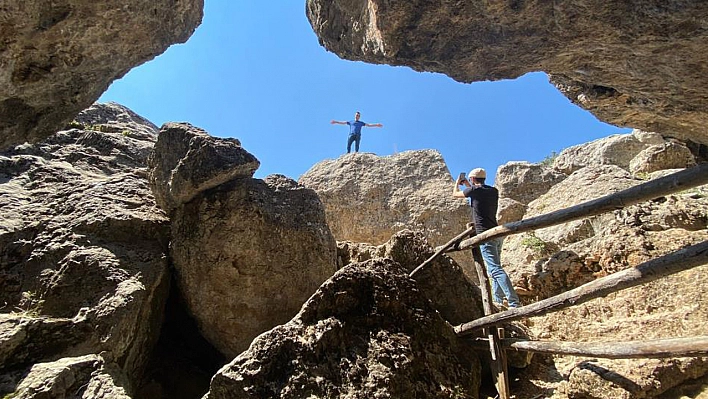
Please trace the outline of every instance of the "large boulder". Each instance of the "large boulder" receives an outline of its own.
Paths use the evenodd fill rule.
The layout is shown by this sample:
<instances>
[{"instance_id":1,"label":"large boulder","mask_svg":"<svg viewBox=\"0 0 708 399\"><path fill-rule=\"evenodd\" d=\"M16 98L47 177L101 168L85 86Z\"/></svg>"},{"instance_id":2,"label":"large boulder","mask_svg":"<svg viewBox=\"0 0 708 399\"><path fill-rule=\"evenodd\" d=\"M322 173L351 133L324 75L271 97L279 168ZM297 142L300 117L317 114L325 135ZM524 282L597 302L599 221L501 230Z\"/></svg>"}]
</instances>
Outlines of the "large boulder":
<instances>
[{"instance_id":1,"label":"large boulder","mask_svg":"<svg viewBox=\"0 0 708 399\"><path fill-rule=\"evenodd\" d=\"M465 272L450 256L442 255L415 274L414 278L422 294L431 301L432 305L446 321L454 325L458 325L483 317L482 296L478 284L478 276L467 276ZM338 257L345 263L363 262L376 258L388 258L399 264L409 273L433 255L434 249L430 246L422 233L417 231L403 230L394 235L388 242L378 246L345 242L338 242ZM510 366L517 368L528 367L533 355L528 352L507 351L507 357ZM529 339L529 331L519 323L510 323L504 325L508 337ZM481 357L487 366L492 360L486 356Z\"/></svg>"},{"instance_id":2,"label":"large boulder","mask_svg":"<svg viewBox=\"0 0 708 399\"><path fill-rule=\"evenodd\" d=\"M553 186L566 178L566 175L555 170L543 164L534 164L527 162L517 162L509 162L500 166L497 170L495 180L495 185L499 191L499 197L511 199L526 205L548 191Z\"/></svg>"},{"instance_id":3,"label":"large boulder","mask_svg":"<svg viewBox=\"0 0 708 399\"><path fill-rule=\"evenodd\" d=\"M685 168L691 167L696 165L696 160L689 148L681 143L671 141L651 146L645 149L632 159L630 163L630 171L635 174L651 173L662 170Z\"/></svg>"},{"instance_id":4,"label":"large boulder","mask_svg":"<svg viewBox=\"0 0 708 399\"><path fill-rule=\"evenodd\" d=\"M157 142L149 159L150 172L149 180L158 205L169 213L182 204L188 202L201 192L239 177L251 177L260 165L259 161L251 154L242 148L239 140L212 137L205 131L186 123L166 123L160 130Z\"/></svg>"},{"instance_id":5,"label":"large boulder","mask_svg":"<svg viewBox=\"0 0 708 399\"><path fill-rule=\"evenodd\" d=\"M451 326L440 317L400 265L387 258L348 265L339 271L319 288L292 320L259 336L250 347L215 375L205 399L294 397L349 398L477 398L480 384L480 364L475 353L459 342Z\"/></svg>"},{"instance_id":6,"label":"large boulder","mask_svg":"<svg viewBox=\"0 0 708 399\"><path fill-rule=\"evenodd\" d=\"M566 179L552 187L549 191L532 202L528 205L525 217L532 217L569 207L615 193L644 182L635 178L627 171L615 165L602 165L583 168L572 174ZM538 237L545 241L554 243L560 246L579 241L587 237L596 226L600 226L607 217L603 215L566 223L560 226L555 226L551 228L540 229L535 232Z\"/></svg>"},{"instance_id":7,"label":"large boulder","mask_svg":"<svg viewBox=\"0 0 708 399\"><path fill-rule=\"evenodd\" d=\"M609 193L610 189L596 189L607 185L598 173L609 173L608 177L618 174L626 178L630 177L621 171L611 172L600 172L599 167L618 168L632 172L636 177L646 178L650 173L668 169L689 167L696 164L696 159L687 146L675 140L667 140L657 133L646 132L635 129L631 134L615 135L567 148L546 162L536 164L514 161L498 167L495 183L500 193L500 200L497 217L500 224L515 221L565 207ZM586 222L568 224L570 230L576 230L575 240L582 238L583 231L591 226ZM588 167L594 167L584 171L565 184L560 183L569 176ZM641 182L637 179L632 179L630 186ZM590 186L590 192L582 188L575 192L576 188ZM627 188L628 184L620 184L619 189ZM545 197L542 201L530 204L541 197ZM562 198L561 202L555 204L555 198ZM566 201L566 192L571 196ZM600 185L595 185L596 179Z\"/></svg>"},{"instance_id":8,"label":"large boulder","mask_svg":"<svg viewBox=\"0 0 708 399\"><path fill-rule=\"evenodd\" d=\"M156 139L156 132L146 135L154 126L145 123L138 132L103 132L86 128L61 131L41 143L16 146L0 155L0 255L0 303L4 304L0 320L0 374L14 370L23 370L35 363L104 352L113 358L124 374L132 381L139 379L157 335L169 283L166 254L169 230L167 217L156 207L145 177L146 158ZM102 106L95 105L88 113L102 110ZM121 109L120 114L132 114L128 109Z\"/></svg>"},{"instance_id":9,"label":"large boulder","mask_svg":"<svg viewBox=\"0 0 708 399\"><path fill-rule=\"evenodd\" d=\"M645 360L642 364L636 361L610 361L602 359L584 359L578 362L569 372L568 382L563 384L563 390L572 398L625 399L663 397L672 398L694 398L701 399L705 398L705 391L701 394L699 389L687 387L690 393L678 394L664 394L672 388L681 388L690 384L695 384L695 380L705 374L708 369L708 362L703 358L684 358L680 359L655 359Z\"/></svg>"},{"instance_id":10,"label":"large boulder","mask_svg":"<svg viewBox=\"0 0 708 399\"><path fill-rule=\"evenodd\" d=\"M125 136L129 136L132 138L154 142L158 129L153 123L120 104L113 102L106 103L95 103L79 113L68 126L76 128L94 130L107 133L120 133ZM144 155L140 157L140 162L144 163L145 157ZM150 151L153 147L144 147Z\"/></svg>"},{"instance_id":11,"label":"large boulder","mask_svg":"<svg viewBox=\"0 0 708 399\"><path fill-rule=\"evenodd\" d=\"M534 333L545 339L584 342L634 341L697 336L704 335L708 325L708 299L703 288L708 282L708 266L703 266L636 287L559 312L535 318L532 329ZM557 388L572 398L585 397L605 399L624 398L628 399L657 397L671 388L681 385L708 374L708 363L705 358L643 359L616 360L581 357L556 357L555 368L567 378ZM665 232L652 232L626 231L611 237L585 243L591 250L576 247L571 249L587 261L586 275L592 275L592 269L596 269L595 276L602 276L613 270L634 266L641 260L647 260L683 246L708 240L707 232L687 232L680 229L671 229ZM571 286L581 283L580 275L574 275L575 281L568 281ZM623 239L627 247L620 250L618 241ZM648 249L647 245L658 245L653 249ZM643 242L645 247L634 247Z\"/></svg>"},{"instance_id":12,"label":"large boulder","mask_svg":"<svg viewBox=\"0 0 708 399\"><path fill-rule=\"evenodd\" d=\"M116 364L97 355L86 355L79 357L64 358L52 362L40 363L33 366L26 375L21 376L12 396L13 399L41 399L45 398L60 399L88 398L95 399L131 399L129 393L130 382L122 373L120 369Z\"/></svg>"},{"instance_id":13,"label":"large boulder","mask_svg":"<svg viewBox=\"0 0 708 399\"><path fill-rule=\"evenodd\" d=\"M466 201L452 198L451 192L454 182L440 153L434 150L417 150L382 157L369 153L346 154L337 159L320 161L300 177L299 183L316 191L324 204L328 223L337 240L367 243L379 245L385 242L395 233L406 228L423 231L428 241L435 246L444 244L450 239L466 229L466 223L470 221L470 209ZM460 256L454 256L459 263L467 267L470 260Z\"/></svg>"},{"instance_id":14,"label":"large boulder","mask_svg":"<svg viewBox=\"0 0 708 399\"><path fill-rule=\"evenodd\" d=\"M225 355L232 357L244 350L257 335L289 320L295 315L303 303L336 269L336 244L325 220L324 208L315 192L282 175L271 175L264 180L248 178L235 179L199 194L193 200L178 207L172 217L172 234L171 253L180 286L190 313L194 316L204 337Z\"/></svg>"},{"instance_id":15,"label":"large boulder","mask_svg":"<svg viewBox=\"0 0 708 399\"><path fill-rule=\"evenodd\" d=\"M508 198L501 197L498 202L497 221L500 225L505 224L511 222L522 220L526 212L526 205L518 201Z\"/></svg>"},{"instance_id":16,"label":"large boulder","mask_svg":"<svg viewBox=\"0 0 708 399\"><path fill-rule=\"evenodd\" d=\"M415 275L415 279L420 290L433 304L435 308L445 320L454 325L458 325L478 318L483 316L481 297L481 292L478 286L473 283L478 278L471 279L467 277L460 266L452 259L444 255L438 258ZM426 260L432 256L435 251L426 240L423 233L418 231L402 230L391 237L386 243L376 246L346 242L338 242L338 257L344 265L351 263L362 262L376 258L389 258L402 266L406 271L410 273Z\"/></svg>"},{"instance_id":17,"label":"large boulder","mask_svg":"<svg viewBox=\"0 0 708 399\"><path fill-rule=\"evenodd\" d=\"M381 0L332 1L307 0L306 10L308 18L322 45L342 58L378 64L405 65L417 70L442 73L462 82L516 78L532 71L544 71L551 75L551 81L574 103L590 111L603 121L617 125L634 127L708 144L708 111L704 105L708 86L708 33L701 23L708 18L708 3L701 0L629 2L620 3L591 0L578 0L559 2L531 1L481 2L431 2L420 0L397 2Z\"/></svg>"},{"instance_id":18,"label":"large boulder","mask_svg":"<svg viewBox=\"0 0 708 399\"><path fill-rule=\"evenodd\" d=\"M587 143L576 145L563 150L553 161L553 168L569 175L582 168L589 166L613 165L629 171L631 161L642 151L651 145L641 140L644 135L639 136L633 133L629 134L614 135Z\"/></svg>"},{"instance_id":19,"label":"large boulder","mask_svg":"<svg viewBox=\"0 0 708 399\"><path fill-rule=\"evenodd\" d=\"M188 0L176 2L171 0L126 0L118 2L96 2L77 0L25 0L3 3L0 25L0 64L2 68L0 75L0 149L27 141L35 142L49 136L62 128L83 109L91 105L108 87L110 83L126 74L130 69L151 59L165 51L171 44L186 41L201 22L203 5L203 0Z\"/></svg>"}]
</instances>

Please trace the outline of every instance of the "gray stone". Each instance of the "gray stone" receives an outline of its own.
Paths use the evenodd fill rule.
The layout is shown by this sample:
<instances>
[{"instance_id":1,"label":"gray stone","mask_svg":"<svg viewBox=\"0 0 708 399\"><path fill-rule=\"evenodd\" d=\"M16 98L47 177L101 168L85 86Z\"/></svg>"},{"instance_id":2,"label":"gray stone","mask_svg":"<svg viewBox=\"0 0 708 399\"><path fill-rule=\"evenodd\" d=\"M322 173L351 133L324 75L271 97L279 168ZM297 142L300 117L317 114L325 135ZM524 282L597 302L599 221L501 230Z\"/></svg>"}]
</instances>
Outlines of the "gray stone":
<instances>
[{"instance_id":1,"label":"gray stone","mask_svg":"<svg viewBox=\"0 0 708 399\"><path fill-rule=\"evenodd\" d=\"M106 362L102 357L95 355L87 355L73 358L64 358L51 362L35 364L29 371L26 376L22 377L14 391L10 393L10 397L18 399L130 399L130 384L128 380L114 363Z\"/></svg>"},{"instance_id":2,"label":"gray stone","mask_svg":"<svg viewBox=\"0 0 708 399\"><path fill-rule=\"evenodd\" d=\"M212 137L205 131L186 123L166 123L160 130L158 138L148 162L150 167L149 180L158 205L169 213L182 204L189 202L199 193L236 178L251 177L260 165L259 161L242 147L237 139L227 139Z\"/></svg>"},{"instance_id":3,"label":"gray stone","mask_svg":"<svg viewBox=\"0 0 708 399\"><path fill-rule=\"evenodd\" d=\"M165 51L171 44L186 41L201 22L203 5L203 0L188 0L176 2L171 0L127 0L119 2L95 2L79 0L24 0L3 3L0 19L0 66L0 149L27 141L36 142L50 136L68 123L83 109L90 106L108 87L110 83L126 74L130 69L151 59Z\"/></svg>"},{"instance_id":4,"label":"gray stone","mask_svg":"<svg viewBox=\"0 0 708 399\"><path fill-rule=\"evenodd\" d=\"M499 191L500 198L509 198L526 205L546 192L554 185L565 179L566 175L541 164L534 164L527 162L508 162L498 168L495 180L495 185Z\"/></svg>"},{"instance_id":5,"label":"gray stone","mask_svg":"<svg viewBox=\"0 0 708 399\"><path fill-rule=\"evenodd\" d=\"M626 134L622 135L614 135L587 143L570 147L562 151L554 161L553 167L558 170L569 175L574 172L582 168L589 166L612 165L628 170L631 160L649 145L642 142L633 134Z\"/></svg>"},{"instance_id":6,"label":"gray stone","mask_svg":"<svg viewBox=\"0 0 708 399\"><path fill-rule=\"evenodd\" d=\"M498 204L497 216L497 220L500 225L511 222L522 220L526 212L526 205L518 201L508 198L500 198Z\"/></svg>"},{"instance_id":7,"label":"gray stone","mask_svg":"<svg viewBox=\"0 0 708 399\"><path fill-rule=\"evenodd\" d=\"M245 349L257 335L291 319L297 312L302 304L336 269L336 244L325 220L324 208L316 193L281 175L271 175L264 180L247 178L236 179L204 192L176 209L172 218L172 235L171 252L183 296L190 312L195 318L204 337L225 355L233 357Z\"/></svg>"},{"instance_id":8,"label":"gray stone","mask_svg":"<svg viewBox=\"0 0 708 399\"><path fill-rule=\"evenodd\" d=\"M397 232L404 229L421 230L432 246L442 245L466 229L466 223L470 221L470 208L465 200L452 198L452 189L454 182L440 153L434 150L404 151L394 155L381 157L370 153L345 154L337 159L320 161L300 177L300 183L316 191L324 204L328 223L336 239L340 241L349 241L379 245L385 242ZM467 269L472 268L470 258L454 254L455 260Z\"/></svg>"},{"instance_id":9,"label":"gray stone","mask_svg":"<svg viewBox=\"0 0 708 399\"><path fill-rule=\"evenodd\" d=\"M430 300L433 306L448 323L458 325L483 317L482 295L478 285L478 276L470 276L450 257L443 255L417 272L414 278L422 294ZM391 237L389 241L379 246L354 245L350 242L338 243L338 252L341 258L346 259L346 263L361 262L376 258L388 258L399 264L410 273L436 252L427 242L422 232L403 230ZM529 365L533 357L531 352L508 351L507 356L510 367L523 368ZM529 339L529 331L519 323L503 324L507 332L507 337ZM482 355L482 359L488 367L492 359Z\"/></svg>"},{"instance_id":10,"label":"gray stone","mask_svg":"<svg viewBox=\"0 0 708 399\"><path fill-rule=\"evenodd\" d=\"M505 238L502 256L503 262L514 283L524 288L531 296L542 297L560 293L564 290L592 280L594 271L588 268L574 253L563 250L572 244L582 245L583 241L599 234L615 220L611 213L569 222L556 226L535 230L534 232L514 235ZM626 171L614 165L605 165L582 168L574 173L540 197L529 204L525 217L530 218L586 202L642 183L643 181L634 178Z\"/></svg>"},{"instance_id":11,"label":"gray stone","mask_svg":"<svg viewBox=\"0 0 708 399\"><path fill-rule=\"evenodd\" d=\"M543 299L671 252L708 239L708 198L701 187L627 207L611 213L582 221L587 229L582 235L573 237L567 224L545 229L533 240L528 234L506 237L503 258L506 268L515 284L524 288L529 297ZM550 340L585 342L633 341L704 335L708 318L704 287L708 282L708 266L702 266L637 287L624 290L565 310L534 318L530 328L531 335ZM552 361L554 371L566 377L553 383L541 367L531 367L520 375L520 380L543 380L557 398L645 398L660 397L669 389L680 386L708 373L708 364L703 358L600 360L591 358L555 356ZM616 167L583 167L529 206L529 214L541 214L643 182L630 179L627 172ZM658 177L669 171L651 174ZM538 248L545 252L534 253Z\"/></svg>"},{"instance_id":12,"label":"gray stone","mask_svg":"<svg viewBox=\"0 0 708 399\"><path fill-rule=\"evenodd\" d=\"M433 150L408 151L383 157L368 153L346 154L337 159L321 161L300 177L300 183L316 191L324 203L330 227L337 240L347 240L378 245L387 241L393 234L405 228L424 231L428 240L434 245L440 245L465 229L465 225L469 220L469 206L462 200L453 199L451 195L453 181L440 153Z\"/></svg>"},{"instance_id":13,"label":"gray stone","mask_svg":"<svg viewBox=\"0 0 708 399\"><path fill-rule=\"evenodd\" d=\"M705 332L708 309L705 305L706 296L702 288L708 281L708 267L703 266L637 287L619 292L558 313L536 318L535 331L552 332L552 336L561 336L570 341L634 341L666 338L700 336ZM564 361L560 359L556 365L559 372L569 375L563 389L569 397L618 398L631 399L641 397L650 398L659 397L668 390L688 383L708 373L708 363L704 357L687 357L668 359L636 359L618 360L576 357ZM700 242L708 237L705 233L692 233L692 237L674 228L664 239L654 241L658 247L652 250L653 254L640 254L643 260L688 244ZM629 261L627 267L635 264L637 253L632 250L622 255L613 247L608 256L624 256ZM670 244L673 248L661 243L665 239L675 239L679 244ZM603 269L610 266L607 257L599 260ZM576 323L582 317L583 323Z\"/></svg>"},{"instance_id":14,"label":"gray stone","mask_svg":"<svg viewBox=\"0 0 708 399\"><path fill-rule=\"evenodd\" d=\"M140 377L157 334L169 283L166 254L169 230L167 218L155 205L144 174L145 159L156 137L145 134L152 124L147 124L134 135L77 128L59 132L43 142L18 146L0 154L0 225L0 303L4 304L0 326L0 369L15 368L64 357L109 352L118 359L123 373L133 380ZM102 106L98 105L86 113L101 112Z\"/></svg>"},{"instance_id":15,"label":"gray stone","mask_svg":"<svg viewBox=\"0 0 708 399\"><path fill-rule=\"evenodd\" d=\"M695 158L689 149L683 144L674 142L667 142L660 144L651 146L645 149L630 161L630 171L635 174L650 173L667 169L688 168L696 165Z\"/></svg>"},{"instance_id":16,"label":"gray stone","mask_svg":"<svg viewBox=\"0 0 708 399\"><path fill-rule=\"evenodd\" d=\"M117 103L110 102L108 103L95 103L78 114L70 124L69 127L73 126L86 130L91 129L107 133L120 133L135 139L149 140L154 143L159 131L158 127L148 120L135 113L131 110Z\"/></svg>"},{"instance_id":17,"label":"gray stone","mask_svg":"<svg viewBox=\"0 0 708 399\"><path fill-rule=\"evenodd\" d=\"M269 397L413 398L452 397L478 398L481 367L476 355L459 341L450 325L444 322L400 265L390 260L379 259L349 265L339 271L319 288L292 320L259 336L248 349L219 371L212 380L210 390L205 399Z\"/></svg>"},{"instance_id":18,"label":"gray stone","mask_svg":"<svg viewBox=\"0 0 708 399\"><path fill-rule=\"evenodd\" d=\"M445 320L454 325L458 325L478 318L484 315L482 308L481 293L477 285L473 284L477 279L468 279L459 265L452 259L446 256L441 256L414 276L421 291L431 302ZM354 245L350 242L338 243L338 252L345 265L350 263L361 262L376 258L388 258L399 264L410 273L426 260L432 256L435 251L428 243L422 232L403 230L391 237L389 241L379 246L372 246L364 244Z\"/></svg>"},{"instance_id":19,"label":"gray stone","mask_svg":"<svg viewBox=\"0 0 708 399\"><path fill-rule=\"evenodd\" d=\"M642 183L642 181L634 178L625 170L613 165L603 165L583 168L572 174L566 179L555 186L545 194L529 204L525 217L532 217L576 205L608 195ZM559 226L537 230L536 235L541 239L562 246L579 241L593 234L592 227L588 222L598 218L598 217L569 222Z\"/></svg>"},{"instance_id":20,"label":"gray stone","mask_svg":"<svg viewBox=\"0 0 708 399\"><path fill-rule=\"evenodd\" d=\"M647 132L637 129L632 130L632 135L639 141L644 144L649 145L660 145L665 143L666 141L663 136L657 133L653 132Z\"/></svg>"},{"instance_id":21,"label":"gray stone","mask_svg":"<svg viewBox=\"0 0 708 399\"><path fill-rule=\"evenodd\" d=\"M594 0L575 0L560 2L520 1L494 2L449 2L362 0L342 1L308 0L306 8L309 21L322 46L343 58L371 63L408 66L415 70L443 73L460 82L512 79L534 71L545 71L558 89L573 102L608 123L662 133L670 132L673 137L708 144L708 111L705 106L708 83L708 33L701 22L708 19L708 3L700 0L662 2L619 3Z\"/></svg>"}]
</instances>

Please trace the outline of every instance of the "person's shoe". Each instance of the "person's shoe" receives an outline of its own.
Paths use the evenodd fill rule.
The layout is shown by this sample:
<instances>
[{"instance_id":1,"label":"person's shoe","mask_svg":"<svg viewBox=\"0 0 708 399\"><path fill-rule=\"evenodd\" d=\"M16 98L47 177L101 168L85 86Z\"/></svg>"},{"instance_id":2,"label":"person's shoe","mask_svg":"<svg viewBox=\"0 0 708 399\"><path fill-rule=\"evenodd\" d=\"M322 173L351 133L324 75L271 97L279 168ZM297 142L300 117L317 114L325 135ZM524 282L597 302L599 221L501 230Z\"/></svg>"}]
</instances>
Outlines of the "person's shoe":
<instances>
[{"instance_id":1,"label":"person's shoe","mask_svg":"<svg viewBox=\"0 0 708 399\"><path fill-rule=\"evenodd\" d=\"M499 311L503 311L508 309L508 308L505 304L501 303L493 302L493 304L496 308Z\"/></svg>"}]
</instances>

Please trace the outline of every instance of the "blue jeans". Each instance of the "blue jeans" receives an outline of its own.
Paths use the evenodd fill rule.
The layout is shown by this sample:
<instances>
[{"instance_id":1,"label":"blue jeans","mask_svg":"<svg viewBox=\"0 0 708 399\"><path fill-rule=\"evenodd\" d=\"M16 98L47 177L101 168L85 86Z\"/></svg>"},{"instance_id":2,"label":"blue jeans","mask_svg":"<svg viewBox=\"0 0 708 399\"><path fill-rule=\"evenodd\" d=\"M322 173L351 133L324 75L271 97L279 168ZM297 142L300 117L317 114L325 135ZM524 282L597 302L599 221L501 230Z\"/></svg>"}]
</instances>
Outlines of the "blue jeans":
<instances>
[{"instance_id":1,"label":"blue jeans","mask_svg":"<svg viewBox=\"0 0 708 399\"><path fill-rule=\"evenodd\" d=\"M519 307L520 303L519 298L513 287L510 279L507 274L503 269L500 262L500 256L502 248L503 238L496 238L480 245L480 249L487 268L488 275L491 281L493 300L497 303L502 303L505 296L510 307Z\"/></svg>"},{"instance_id":2,"label":"blue jeans","mask_svg":"<svg viewBox=\"0 0 708 399\"><path fill-rule=\"evenodd\" d=\"M355 145L355 152L359 151L360 140L361 138L361 134L350 134L348 138L347 147L347 153L350 153L351 147L351 145L354 141Z\"/></svg>"}]
</instances>

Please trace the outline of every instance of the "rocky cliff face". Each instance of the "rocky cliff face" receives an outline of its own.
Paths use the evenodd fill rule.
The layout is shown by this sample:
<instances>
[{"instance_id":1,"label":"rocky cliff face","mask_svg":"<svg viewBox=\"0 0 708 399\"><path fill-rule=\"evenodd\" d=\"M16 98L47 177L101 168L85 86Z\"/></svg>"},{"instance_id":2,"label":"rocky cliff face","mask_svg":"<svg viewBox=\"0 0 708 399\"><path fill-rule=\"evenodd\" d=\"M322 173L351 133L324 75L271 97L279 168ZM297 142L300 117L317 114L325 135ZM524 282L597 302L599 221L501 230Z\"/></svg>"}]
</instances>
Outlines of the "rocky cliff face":
<instances>
[{"instance_id":1,"label":"rocky cliff face","mask_svg":"<svg viewBox=\"0 0 708 399\"><path fill-rule=\"evenodd\" d=\"M434 2L418 1L392 2L381 0L332 1L308 0L306 8L309 20L322 45L342 58L380 64L405 65L417 70L443 73L461 82L515 78L531 71L544 71L550 75L553 84L574 103L590 111L600 119L619 126L630 126L708 145L708 115L705 104L708 81L707 37L708 4L701 0L679 1L607 2L596 0L578 0L559 2L532 1L482 2Z\"/></svg>"},{"instance_id":2,"label":"rocky cliff face","mask_svg":"<svg viewBox=\"0 0 708 399\"><path fill-rule=\"evenodd\" d=\"M62 131L39 143L16 146L0 155L0 301L3 305L0 317L0 393L16 392L24 395L49 389L51 398L63 398L76 393L105 392L91 397L118 397L130 395L138 382L158 333L169 281L166 255L169 230L167 217L156 207L145 176L146 158L156 139L157 129L125 108L110 104L93 107L80 115L79 119L92 121L91 125L76 124L79 128ZM110 124L103 124L105 115L116 116Z\"/></svg>"},{"instance_id":3,"label":"rocky cliff face","mask_svg":"<svg viewBox=\"0 0 708 399\"><path fill-rule=\"evenodd\" d=\"M619 211L525 234L508 237L505 241L502 260L516 285L523 288L527 301L546 298L608 274L623 270L667 253L708 239L708 187L702 187L629 207ZM531 319L532 334L544 339L572 341L609 341L642 340L705 335L708 309L703 288L708 282L708 266L703 266L646 285L621 292L560 312ZM647 133L635 132L629 135L615 136L567 149L560 154L553 165L536 167L567 173L567 177L528 203L524 217L539 215L596 198L671 172L672 168L689 166L695 162L695 158L671 148L682 144L654 137L647 142ZM561 378L551 381L547 364L535 364L523 373L523 381L537 381L520 389L528 398L539 393L557 398L575 397L612 398L651 398L708 373L708 365L702 357L664 360L601 360L558 356L548 360ZM499 173L511 171L516 173L501 180L517 182L516 189L523 192L526 186L535 186L533 180L523 180L524 174L513 168L500 167ZM646 152L664 150L664 156L645 157ZM650 174L642 170L661 170ZM668 165L663 159L673 159Z\"/></svg>"},{"instance_id":4,"label":"rocky cliff face","mask_svg":"<svg viewBox=\"0 0 708 399\"><path fill-rule=\"evenodd\" d=\"M112 81L121 77L132 68L157 56L174 43L186 41L202 20L203 0L150 0L129 0L118 2L97 2L78 0L24 0L3 3L0 9L0 134L0 149L27 141L36 142L63 128L81 110L91 105L107 88Z\"/></svg>"},{"instance_id":5,"label":"rocky cliff face","mask_svg":"<svg viewBox=\"0 0 708 399\"><path fill-rule=\"evenodd\" d=\"M404 226L420 229L432 243L461 230L468 217L465 203L447 204L451 179L438 153L427 151L380 160L368 154L355 154L321 165L321 171L307 177L327 205L328 191L346 199L332 218L314 192L281 175L252 179L257 162L234 141L218 142L186 125L165 127L183 138L157 146L162 156L154 156L157 127L118 105L93 106L67 128L55 134L120 75L189 35L201 18L201 0L148 2L133 0L116 5L75 0L29 1L0 5L0 149L0 366L0 395L21 398L106 398L159 397L160 389L137 389L160 329L169 283L169 257L173 257L179 291L200 332L229 356L249 347L214 376L208 397L304 397L310 395L364 397L477 397L481 380L480 361L444 321L474 317L478 311L455 264L441 261L421 283L408 278L407 271L430 252L406 232L384 242ZM542 69L567 97L608 122L659 131L662 136L638 132L568 149L551 166L509 165L504 183L506 220L539 214L620 189L706 159L706 50L708 4L699 0L610 3L595 0L478 2L307 1L308 16L323 45L344 57L445 73L461 81L509 78ZM543 298L707 238L708 191L703 187L558 228L507 239L503 259L515 283L525 288L525 302ZM542 339L588 341L706 335L706 266L528 322L529 331ZM708 370L706 359L612 360L539 356L511 385L518 398L669 398L700 395ZM341 244L340 257L353 261L316 289L334 270L335 248L324 213L335 231L350 231L352 239L383 245ZM360 226L347 226L344 218L357 216ZM541 179L545 185L529 188L529 180ZM159 354L179 351L177 346L165 346ZM346 213L349 203L359 207L358 214ZM202 392L185 389L178 393L198 396ZM382 164L378 175L366 173ZM146 170L149 153L154 163Z\"/></svg>"},{"instance_id":6,"label":"rocky cliff face","mask_svg":"<svg viewBox=\"0 0 708 399\"><path fill-rule=\"evenodd\" d=\"M672 251L707 239L708 203L705 188L698 188L612 213L506 238L502 260L527 302L545 298ZM508 221L535 216L574 205L631 187L680 168L691 167L700 157L681 142L638 130L630 134L614 136L566 149L550 162L539 164L516 162L500 166L496 179L510 206L499 208ZM702 302L706 273L704 267L562 312L532 319L528 324L532 336L550 340L591 341L641 340L705 334L706 324ZM635 398L654 397L708 372L704 359L602 361L559 357L540 357L521 373L523 382L513 386L515 394L522 399L546 395L556 398ZM423 233L399 232L389 241L378 246L350 241L339 242L340 264L387 257L409 268L415 267L427 257L424 249L414 237ZM347 155L338 160L325 162L302 177L302 182L314 181L325 202L357 197L361 186L367 186L371 179L361 178L363 168L347 169ZM471 287L458 289L453 281L465 281L462 276L445 275L456 268L451 265L442 265L435 273L417 282L444 318L451 321L474 316L450 312L456 308L473 309L459 293L476 291ZM369 208L376 207L379 218L395 217L398 213L387 205L392 193L381 189L386 194L365 196ZM379 175L406 176L406 163L386 166ZM348 170L348 184L337 184L341 167ZM521 368L528 365L528 358L512 359ZM341 219L339 212L333 212L329 219ZM516 217L507 216L513 207ZM679 328L673 320L683 320ZM451 302L448 296L460 296ZM551 368L559 374L551 377ZM425 177L423 171L416 182ZM367 164L369 170L378 166ZM337 189L347 190L345 195Z\"/></svg>"},{"instance_id":7,"label":"rocky cliff face","mask_svg":"<svg viewBox=\"0 0 708 399\"><path fill-rule=\"evenodd\" d=\"M380 245L340 241L338 253L342 270L329 280L335 268L335 242L325 219L326 209L314 191L278 174L261 180L250 177L259 162L234 140L217 139L188 124L166 124L161 130L120 105L94 105L76 118L73 129L61 131L41 143L20 145L0 154L0 301L6 304L0 313L0 393L29 398L52 397L146 398L175 394L198 396L205 392L209 374L192 381L204 360L190 354L188 367L174 367L175 352L213 350L208 344L186 348L184 340L163 345L151 356L160 329L169 283L168 258L174 266L176 286L170 306L185 309L196 319L195 336L204 336L232 361L213 378L208 397L238 397L246 390L263 395L400 395L477 397L487 360L451 334L451 325L480 317L479 294L454 261L444 258L411 281L406 273L432 254L421 218L410 222L418 231L400 231ZM549 296L707 238L708 189L704 187L555 228L507 238L502 259L514 282L525 290L524 302ZM681 143L638 131L566 149L551 165L516 164L500 167L498 179L513 196L519 218L541 214L622 189L701 160ZM527 325L507 326L508 336L580 341L647 339L705 334L708 312L702 287L708 284L706 266L558 313L532 319ZM562 357L548 357L511 353L509 365L518 368L512 390L520 398L650 398L688 387L687 381L708 375L705 358L611 361ZM434 152L419 152L414 159L432 154L430 162L417 163L404 154L395 162L366 154L347 155L307 178L325 187L351 173L361 181L348 181L348 193L392 221L389 199L407 191L398 184L410 184L409 192L436 193L437 200L449 198L450 176ZM375 181L384 186L359 197L357 184L375 182L364 174L381 166L389 170ZM445 208L430 197L412 195L435 211ZM163 325L163 332L185 330L185 310L178 324ZM171 219L158 209L150 188L163 198ZM149 360L150 382L141 378ZM467 219L467 206L461 201L461 220ZM211 365L223 361L221 354L212 355ZM215 166L207 168L184 168L186 164ZM428 179L435 183L432 188L420 183Z\"/></svg>"},{"instance_id":8,"label":"rocky cliff face","mask_svg":"<svg viewBox=\"0 0 708 399\"><path fill-rule=\"evenodd\" d=\"M168 123L160 129L118 104L96 104L77 116L70 130L62 131L39 143L17 146L0 155L0 221L0 330L0 394L26 398L52 397L143 398L175 394L196 397L207 391L199 375L222 359L202 336L231 358L247 347L256 335L292 318L304 302L336 269L335 242L326 224L323 206L314 192L279 174L263 180L251 178L259 162L233 139L216 139L192 125ZM167 324L161 326L171 278L178 282L171 295ZM185 313L189 312L197 322L193 332L184 333L193 322ZM171 221L156 205L160 204L171 214ZM186 359L195 364L169 364L169 360L182 362ZM157 351L152 353L162 328ZM161 199L157 204L151 190ZM166 376L165 366L173 376Z\"/></svg>"}]
</instances>

